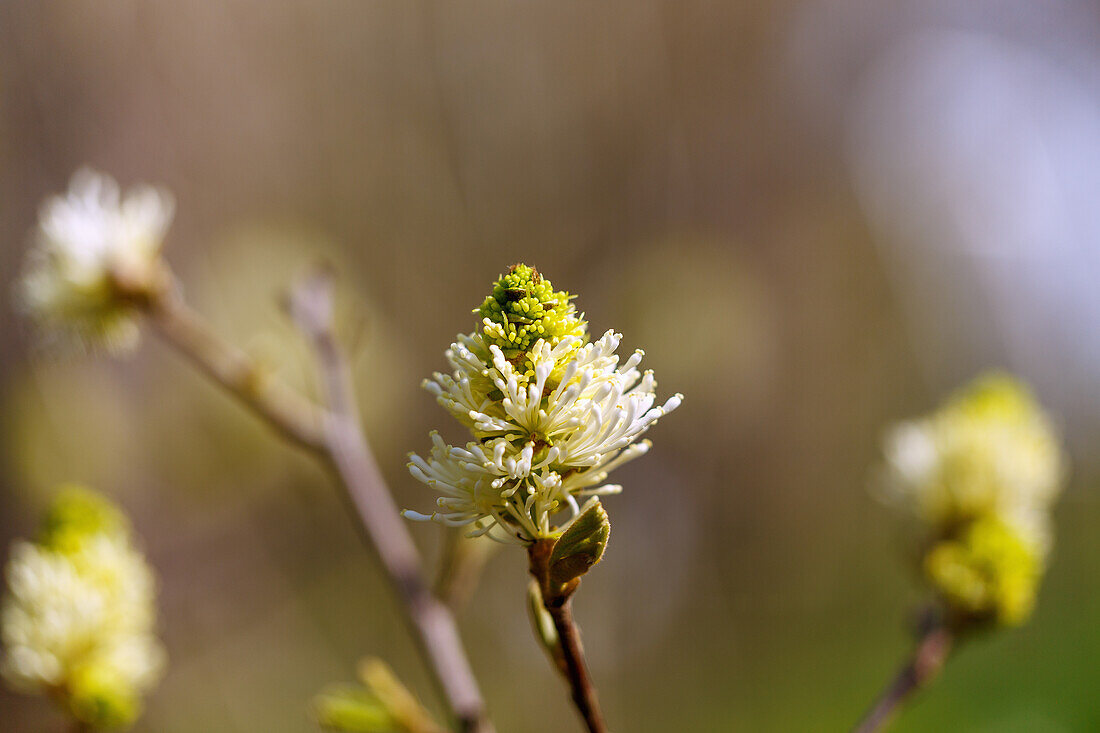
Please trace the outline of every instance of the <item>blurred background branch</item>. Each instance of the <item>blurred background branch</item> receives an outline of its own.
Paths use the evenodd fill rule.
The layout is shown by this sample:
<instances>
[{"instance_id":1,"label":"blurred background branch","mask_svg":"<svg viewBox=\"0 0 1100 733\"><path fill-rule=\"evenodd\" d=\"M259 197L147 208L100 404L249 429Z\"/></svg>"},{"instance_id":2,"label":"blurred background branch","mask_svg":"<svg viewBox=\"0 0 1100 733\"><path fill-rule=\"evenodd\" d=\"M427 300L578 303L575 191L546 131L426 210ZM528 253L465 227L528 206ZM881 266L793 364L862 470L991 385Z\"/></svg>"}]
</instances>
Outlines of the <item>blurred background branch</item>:
<instances>
[{"instance_id":1,"label":"blurred background branch","mask_svg":"<svg viewBox=\"0 0 1100 733\"><path fill-rule=\"evenodd\" d=\"M481 696L450 609L434 596L425 577L417 549L371 453L361 426L350 368L332 330L333 309L332 274L325 270L305 277L291 290L288 303L291 315L315 350L327 407L324 424L327 455L361 522L370 545L377 553L399 597L438 685L462 731L470 733L492 733Z\"/></svg>"},{"instance_id":2,"label":"blurred background branch","mask_svg":"<svg viewBox=\"0 0 1100 733\"><path fill-rule=\"evenodd\" d=\"M953 641L953 633L937 621L931 621L921 634L912 655L857 726L853 733L874 733L884 728L906 700L938 675L950 654Z\"/></svg>"},{"instance_id":3,"label":"blurred background branch","mask_svg":"<svg viewBox=\"0 0 1100 733\"><path fill-rule=\"evenodd\" d=\"M491 733L492 728L450 610L432 594L422 568L418 552L370 452L360 424L349 367L332 331L333 303L331 273L318 271L301 279L286 299L289 313L315 350L327 405L320 411L281 383L263 375L262 368L237 349L216 337L173 289L152 299L148 310L161 335L202 371L291 441L310 450L331 466L364 530L364 538L378 556L400 600L435 681L461 731L472 733Z\"/></svg>"},{"instance_id":4,"label":"blurred background branch","mask_svg":"<svg viewBox=\"0 0 1100 733\"><path fill-rule=\"evenodd\" d=\"M178 292L169 292L152 302L149 310L151 321L163 338L207 376L244 404L283 437L305 449L324 458L327 450L322 431L323 415L316 406L287 387L241 350L217 337L195 312L188 307Z\"/></svg>"}]
</instances>

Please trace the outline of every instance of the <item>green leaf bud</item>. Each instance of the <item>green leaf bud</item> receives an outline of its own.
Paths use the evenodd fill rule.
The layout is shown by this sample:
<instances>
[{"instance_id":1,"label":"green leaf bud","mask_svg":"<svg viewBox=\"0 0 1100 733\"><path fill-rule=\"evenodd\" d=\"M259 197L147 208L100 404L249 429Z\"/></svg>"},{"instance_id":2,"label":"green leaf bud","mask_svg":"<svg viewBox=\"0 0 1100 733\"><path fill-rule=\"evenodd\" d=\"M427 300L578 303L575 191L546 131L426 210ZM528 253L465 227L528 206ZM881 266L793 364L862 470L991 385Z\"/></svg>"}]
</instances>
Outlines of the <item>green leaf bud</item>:
<instances>
[{"instance_id":1,"label":"green leaf bud","mask_svg":"<svg viewBox=\"0 0 1100 733\"><path fill-rule=\"evenodd\" d=\"M551 586L565 586L580 578L602 559L610 535L610 523L607 515L598 498L592 497L581 512L566 528L555 544L548 561L548 580Z\"/></svg>"}]
</instances>

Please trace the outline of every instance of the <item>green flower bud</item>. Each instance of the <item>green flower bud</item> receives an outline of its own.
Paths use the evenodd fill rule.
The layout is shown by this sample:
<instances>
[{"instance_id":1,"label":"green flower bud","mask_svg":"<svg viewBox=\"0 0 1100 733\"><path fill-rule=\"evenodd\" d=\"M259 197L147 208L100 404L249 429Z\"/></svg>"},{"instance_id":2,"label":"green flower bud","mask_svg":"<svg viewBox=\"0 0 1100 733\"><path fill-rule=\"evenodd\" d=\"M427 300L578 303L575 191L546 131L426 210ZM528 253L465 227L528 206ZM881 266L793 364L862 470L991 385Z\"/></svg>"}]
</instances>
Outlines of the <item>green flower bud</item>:
<instances>
[{"instance_id":1,"label":"green flower bud","mask_svg":"<svg viewBox=\"0 0 1100 733\"><path fill-rule=\"evenodd\" d=\"M474 313L482 317L482 332L488 344L500 347L507 358L512 359L523 354L541 337L554 345L567 336L574 336L583 341L585 337L585 322L577 316L574 305L570 302L575 296L563 291L554 291L551 282L541 276L535 268L522 264L517 264L495 282L491 293Z\"/></svg>"},{"instance_id":2,"label":"green flower bud","mask_svg":"<svg viewBox=\"0 0 1100 733\"><path fill-rule=\"evenodd\" d=\"M954 614L962 618L980 621L992 621L1005 626L1016 626L1026 621L1032 611L1042 570L1042 564L1038 549L1023 539L1016 528L994 516L987 516L968 524L957 537L935 543L924 559L924 571L929 581Z\"/></svg>"},{"instance_id":3,"label":"green flower bud","mask_svg":"<svg viewBox=\"0 0 1100 733\"><path fill-rule=\"evenodd\" d=\"M117 729L129 727L136 719L140 711L140 704L138 696L128 677L112 665L93 661L74 670L67 681L68 705L74 717L96 729Z\"/></svg>"},{"instance_id":4,"label":"green flower bud","mask_svg":"<svg viewBox=\"0 0 1100 733\"><path fill-rule=\"evenodd\" d=\"M121 511L101 495L79 485L70 484L62 487L44 519L39 543L42 547L63 553L72 553L89 537L99 534L114 536L126 536L129 531L129 523Z\"/></svg>"},{"instance_id":5,"label":"green flower bud","mask_svg":"<svg viewBox=\"0 0 1100 733\"><path fill-rule=\"evenodd\" d=\"M1010 375L1002 372L990 372L977 378L949 402L947 409L957 410L961 414L977 420L1000 421L1028 425L1036 419L1036 414L1042 410L1027 385Z\"/></svg>"}]
</instances>

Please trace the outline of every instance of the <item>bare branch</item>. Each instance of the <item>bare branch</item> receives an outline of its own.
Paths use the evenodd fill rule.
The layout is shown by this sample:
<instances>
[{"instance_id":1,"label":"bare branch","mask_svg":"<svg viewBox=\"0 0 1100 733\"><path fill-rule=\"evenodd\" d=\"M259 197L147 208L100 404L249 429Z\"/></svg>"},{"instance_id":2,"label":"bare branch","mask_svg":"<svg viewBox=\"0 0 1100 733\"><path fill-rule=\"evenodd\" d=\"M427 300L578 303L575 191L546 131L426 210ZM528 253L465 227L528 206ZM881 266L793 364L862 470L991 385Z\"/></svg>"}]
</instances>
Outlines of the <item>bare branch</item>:
<instances>
[{"instance_id":1,"label":"bare branch","mask_svg":"<svg viewBox=\"0 0 1100 733\"><path fill-rule=\"evenodd\" d=\"M148 304L148 314L152 323L162 337L201 371L248 407L284 437L312 453L323 456L326 450L322 428L321 412L317 406L266 372L244 352L216 336L209 327L176 293L167 292Z\"/></svg>"},{"instance_id":2,"label":"bare branch","mask_svg":"<svg viewBox=\"0 0 1100 733\"><path fill-rule=\"evenodd\" d=\"M332 332L332 295L331 276L325 271L306 277L292 293L288 304L292 317L309 340L317 357L328 408L323 427L324 442L333 467L370 541L393 584L444 697L465 731L489 733L491 726L484 715L484 705L450 610L433 595L425 578L418 552L381 475L362 430L349 366Z\"/></svg>"},{"instance_id":3,"label":"bare branch","mask_svg":"<svg viewBox=\"0 0 1100 733\"><path fill-rule=\"evenodd\" d=\"M328 408L320 407L264 372L247 354L218 337L173 291L167 290L143 304L158 333L195 366L291 442L311 452L332 469L360 525L368 545L375 551L403 606L414 635L446 703L464 733L493 733L493 729L484 712L484 705L450 610L431 593L418 553L370 451L359 421L350 370L332 331L331 276L319 272L303 281L291 295L287 306L300 330L307 336L316 354Z\"/></svg>"}]
</instances>

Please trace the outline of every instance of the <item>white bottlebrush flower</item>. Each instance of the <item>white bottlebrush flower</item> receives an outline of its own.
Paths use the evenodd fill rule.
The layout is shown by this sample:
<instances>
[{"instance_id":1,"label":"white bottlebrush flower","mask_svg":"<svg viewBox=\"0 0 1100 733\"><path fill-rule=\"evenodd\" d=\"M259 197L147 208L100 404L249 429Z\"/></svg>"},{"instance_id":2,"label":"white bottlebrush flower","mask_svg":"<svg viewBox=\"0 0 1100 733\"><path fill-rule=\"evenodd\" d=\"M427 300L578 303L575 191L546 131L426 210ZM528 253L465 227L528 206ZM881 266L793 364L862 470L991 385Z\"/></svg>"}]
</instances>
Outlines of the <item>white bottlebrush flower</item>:
<instances>
[{"instance_id":1,"label":"white bottlebrush flower","mask_svg":"<svg viewBox=\"0 0 1100 733\"><path fill-rule=\"evenodd\" d=\"M62 700L76 718L96 727L123 727L135 719L140 705L140 696L158 680L164 664L164 651L155 636L155 581L149 566L131 543L127 529L116 510L99 497L84 490L69 489L59 498L49 517L43 537L36 543L16 542L5 575L9 590L0 607L0 636L4 651L0 673L15 690L48 694Z\"/></svg>"},{"instance_id":2,"label":"white bottlebrush flower","mask_svg":"<svg viewBox=\"0 0 1100 733\"><path fill-rule=\"evenodd\" d=\"M73 175L67 194L48 198L41 207L34 245L28 256L17 299L45 334L67 334L83 345L103 344L116 350L132 346L137 340L137 326L133 311L134 300L160 284L163 275L160 269L160 251L174 212L173 198L165 191L147 186L135 187L122 196L117 183L108 176L84 168Z\"/></svg>"},{"instance_id":3,"label":"white bottlebrush flower","mask_svg":"<svg viewBox=\"0 0 1100 733\"><path fill-rule=\"evenodd\" d=\"M494 293L477 312L484 317L482 331L460 336L446 353L452 373L437 373L423 384L441 404L471 431L475 440L464 448L450 447L433 432L434 447L428 460L411 453L410 473L442 494L432 515L406 512L411 518L432 519L451 525L476 525L474 533L525 542L549 536L579 511L578 497L615 493L622 487L605 484L609 471L648 451L649 441L638 441L650 426L681 403L681 394L657 405L653 374L637 369L643 354L638 350L621 364L616 351L622 337L610 330L594 343L586 343L585 324L574 313L569 294L557 292L535 270L520 265L495 284ZM567 512L559 522L554 515Z\"/></svg>"}]
</instances>

